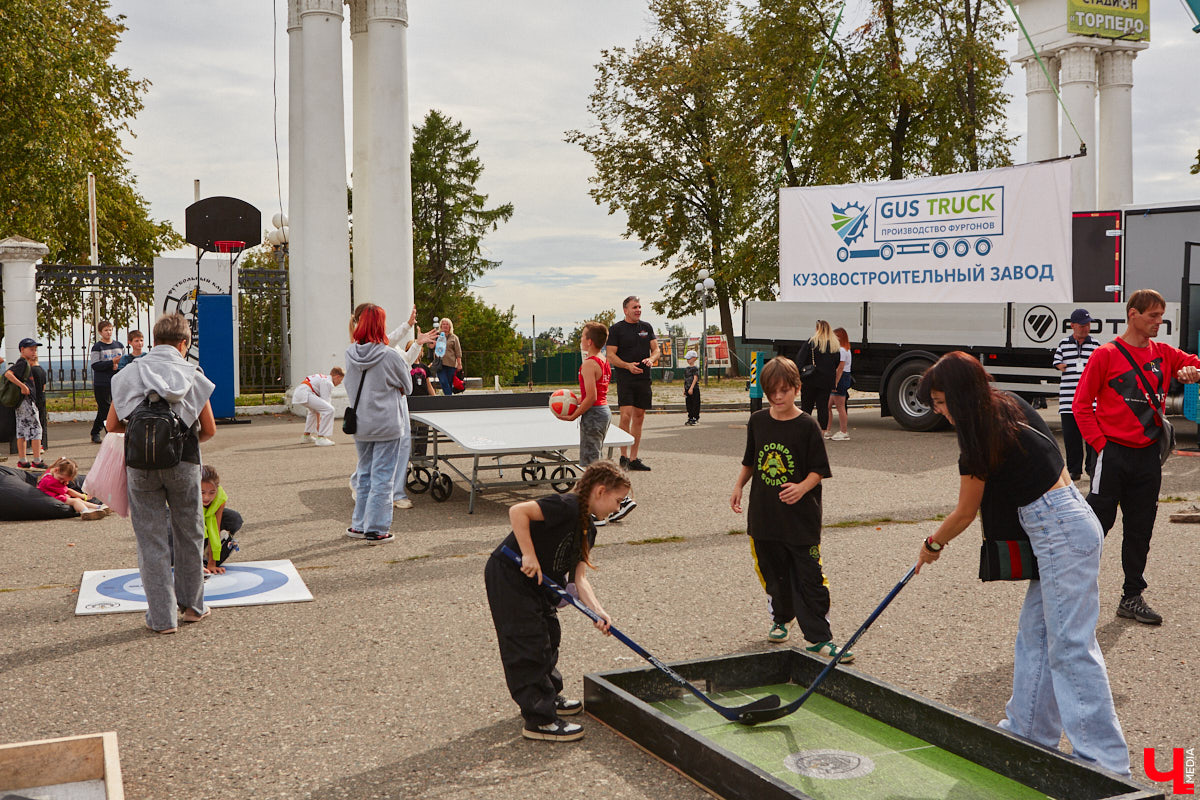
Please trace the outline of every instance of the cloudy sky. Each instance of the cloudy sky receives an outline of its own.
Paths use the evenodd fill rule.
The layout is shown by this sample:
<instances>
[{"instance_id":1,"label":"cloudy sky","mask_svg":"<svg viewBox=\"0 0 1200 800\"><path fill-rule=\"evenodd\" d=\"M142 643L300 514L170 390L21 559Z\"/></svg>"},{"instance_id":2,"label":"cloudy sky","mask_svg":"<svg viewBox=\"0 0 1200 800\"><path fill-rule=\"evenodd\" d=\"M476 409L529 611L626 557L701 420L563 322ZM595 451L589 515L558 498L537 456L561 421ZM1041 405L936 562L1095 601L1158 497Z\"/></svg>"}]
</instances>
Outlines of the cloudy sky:
<instances>
[{"instance_id":1,"label":"cloudy sky","mask_svg":"<svg viewBox=\"0 0 1200 800\"><path fill-rule=\"evenodd\" d=\"M565 130L588 128L587 100L601 49L629 45L648 31L647 0L409 0L409 70L410 116L415 125L434 107L471 129L485 168L480 188L496 203L513 202L514 218L486 240L490 256L503 264L481 278L475 290L489 303L516 309L518 326L526 333L535 314L539 331L550 324L569 328L599 311L618 307L623 296L639 293L647 304L658 297L663 274L643 266L638 243L621 239L625 219L595 205L587 194L592 162L580 148L562 141ZM153 84L133 125L136 138L127 142L134 174L155 218L168 219L182 233L184 209L193 201L193 179L200 179L202 196L227 195L242 198L262 209L265 226L280 207L275 138L283 205L287 209L287 45L285 0L112 0L113 12L125 15L128 29L115 60ZM1200 35L1193 34L1181 3L1157 0L1152 5L1152 44L1135 62L1134 117L1135 203L1200 200L1200 177L1187 174L1200 142L1200 85L1193 79L1200 60ZM1024 76L1010 78L1012 132L1024 132ZM344 27L347 130L351 111L349 21ZM848 19L862 18L869 0L849 0ZM683 321L691 333L700 330L699 314ZM1014 156L1024 160L1023 141Z\"/></svg>"}]
</instances>

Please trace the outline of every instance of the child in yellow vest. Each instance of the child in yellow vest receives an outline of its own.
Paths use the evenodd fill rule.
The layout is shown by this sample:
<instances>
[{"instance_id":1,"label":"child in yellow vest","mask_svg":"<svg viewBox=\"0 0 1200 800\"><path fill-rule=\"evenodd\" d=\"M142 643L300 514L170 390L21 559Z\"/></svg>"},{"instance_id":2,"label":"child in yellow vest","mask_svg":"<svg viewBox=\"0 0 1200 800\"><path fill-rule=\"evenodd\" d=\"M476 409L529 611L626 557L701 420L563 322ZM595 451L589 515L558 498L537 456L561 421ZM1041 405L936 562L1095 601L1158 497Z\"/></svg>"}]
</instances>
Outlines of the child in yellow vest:
<instances>
[{"instance_id":1,"label":"child in yellow vest","mask_svg":"<svg viewBox=\"0 0 1200 800\"><path fill-rule=\"evenodd\" d=\"M226 571L222 565L233 552L240 549L233 537L241 529L243 522L242 516L236 511L226 508L228 498L226 493L220 485L219 475L213 467L204 464L201 473L201 497L203 506L205 527L204 570L205 574L221 574Z\"/></svg>"}]
</instances>

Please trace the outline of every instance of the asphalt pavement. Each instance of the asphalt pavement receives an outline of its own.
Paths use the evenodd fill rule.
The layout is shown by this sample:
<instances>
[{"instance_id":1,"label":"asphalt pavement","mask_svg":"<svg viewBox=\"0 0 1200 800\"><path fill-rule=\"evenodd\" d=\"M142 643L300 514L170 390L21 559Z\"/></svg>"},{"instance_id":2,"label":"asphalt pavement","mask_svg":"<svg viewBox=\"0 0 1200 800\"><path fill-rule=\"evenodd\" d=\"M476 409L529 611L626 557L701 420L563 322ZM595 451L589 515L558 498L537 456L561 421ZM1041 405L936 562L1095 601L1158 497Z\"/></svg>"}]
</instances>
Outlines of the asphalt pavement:
<instances>
[{"instance_id":1,"label":"asphalt pavement","mask_svg":"<svg viewBox=\"0 0 1200 800\"><path fill-rule=\"evenodd\" d=\"M116 730L127 798L489 798L586 796L595 799L698 800L708 794L587 715L583 741L560 745L523 740L516 707L507 695L483 588L483 560L507 532L506 506L539 492L498 490L483 495L471 516L461 482L444 504L418 494L413 510L396 512L393 543L373 547L343 536L353 506L346 483L355 461L353 444L338 432L336 448L301 445L302 420L263 415L248 425L222 426L203 452L220 473L230 502L246 519L235 561L291 559L316 599L310 603L215 609L211 617L170 637L149 634L139 614L75 617L75 596L83 571L137 566L134 539L127 519L9 523L0 526L0 743ZM728 498L744 447L746 412L705 412L696 427L685 427L683 413L648 416L641 455L652 471L632 475L638 507L625 521L601 529L593 584L616 625L666 661L769 649L767 605L752 568L744 518L728 510ZM834 476L825 483L824 561L832 592L834 637L847 638L911 565L921 541L954 504L958 483L954 433L907 433L872 409L851 409L850 441L828 443ZM1194 698L1200 661L1200 595L1191 584L1200 563L1200 525L1171 524L1167 514L1195 501L1200 458L1174 457L1164 469L1164 497L1149 562L1147 600L1167 618L1159 629L1115 617L1121 581L1119 521L1102 557L1099 637L1137 777L1142 778L1142 748L1159 748L1159 767L1167 767L1167 749L1200 744ZM995 724L1011 689L1012 648L1024 584L981 584L976 578L979 530L976 524L906 588L857 645L855 669ZM582 615L565 608L561 667L570 694L581 694L583 673L640 666L641 660L615 640L598 634ZM54 425L51 454L73 456L85 470L96 451L82 422Z\"/></svg>"}]
</instances>

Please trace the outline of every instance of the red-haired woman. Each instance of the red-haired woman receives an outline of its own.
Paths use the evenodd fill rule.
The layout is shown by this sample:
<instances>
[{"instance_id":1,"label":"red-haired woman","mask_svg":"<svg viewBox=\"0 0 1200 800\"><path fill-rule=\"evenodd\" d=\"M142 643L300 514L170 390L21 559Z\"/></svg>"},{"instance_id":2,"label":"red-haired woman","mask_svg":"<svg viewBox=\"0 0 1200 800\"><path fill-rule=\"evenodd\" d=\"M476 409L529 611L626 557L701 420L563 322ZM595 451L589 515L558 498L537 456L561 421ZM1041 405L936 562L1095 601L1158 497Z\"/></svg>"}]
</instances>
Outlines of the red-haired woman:
<instances>
[{"instance_id":1,"label":"red-haired woman","mask_svg":"<svg viewBox=\"0 0 1200 800\"><path fill-rule=\"evenodd\" d=\"M357 419L357 429L354 435L358 457L355 492L356 500L348 537L379 543L390 541L394 538L390 531L393 513L393 489L402 448L409 433L404 397L411 392L411 377L407 362L389 343L384 309L368 303L361 311L353 335L353 343L346 349L346 390Z\"/></svg>"}]
</instances>

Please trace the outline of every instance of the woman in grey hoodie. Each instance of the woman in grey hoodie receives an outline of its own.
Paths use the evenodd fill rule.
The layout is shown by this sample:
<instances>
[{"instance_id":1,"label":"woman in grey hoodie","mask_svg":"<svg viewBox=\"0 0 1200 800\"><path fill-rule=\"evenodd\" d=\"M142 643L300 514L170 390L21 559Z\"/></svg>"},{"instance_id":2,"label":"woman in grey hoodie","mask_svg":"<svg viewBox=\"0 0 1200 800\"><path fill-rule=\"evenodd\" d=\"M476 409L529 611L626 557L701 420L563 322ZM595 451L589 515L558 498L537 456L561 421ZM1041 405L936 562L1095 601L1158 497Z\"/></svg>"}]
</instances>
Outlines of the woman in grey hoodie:
<instances>
[{"instance_id":1,"label":"woman in grey hoodie","mask_svg":"<svg viewBox=\"0 0 1200 800\"><path fill-rule=\"evenodd\" d=\"M160 318L153 328L153 350L115 374L111 383L112 398L105 424L108 432L124 433L125 421L151 392L166 400L189 431L180 463L171 468L151 470L127 468L128 493L130 516L137 542L139 571L149 607L146 616L146 626L159 633L175 633L178 621L197 622L211 613L204 603L202 547L204 531L200 486L200 444L215 434L215 424L209 398L215 386L196 365L183 358L190 346L191 330L187 319L177 312Z\"/></svg>"},{"instance_id":2,"label":"woman in grey hoodie","mask_svg":"<svg viewBox=\"0 0 1200 800\"><path fill-rule=\"evenodd\" d=\"M407 362L389 343L384 309L369 303L362 311L353 335L354 342L346 351L346 390L356 416L357 429L354 435L358 457L355 492L355 507L347 537L382 543L393 539L390 529L393 513L393 488L403 445L410 434L404 397L411 392L411 375Z\"/></svg>"}]
</instances>

